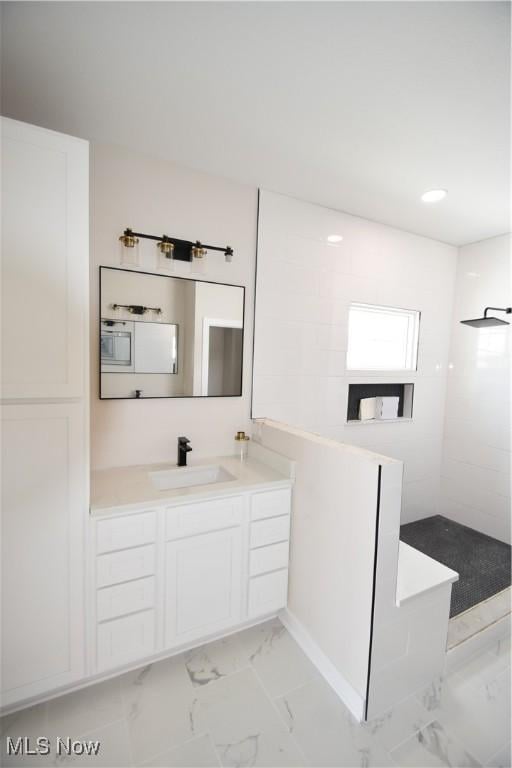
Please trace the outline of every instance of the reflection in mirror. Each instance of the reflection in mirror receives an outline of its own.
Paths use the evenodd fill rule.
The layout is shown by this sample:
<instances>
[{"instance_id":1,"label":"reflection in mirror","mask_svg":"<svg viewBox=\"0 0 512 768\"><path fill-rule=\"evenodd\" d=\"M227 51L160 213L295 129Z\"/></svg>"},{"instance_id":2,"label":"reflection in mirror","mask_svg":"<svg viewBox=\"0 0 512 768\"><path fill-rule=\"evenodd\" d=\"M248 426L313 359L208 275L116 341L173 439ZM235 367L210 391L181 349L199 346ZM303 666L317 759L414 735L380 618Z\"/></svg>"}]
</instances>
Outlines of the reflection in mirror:
<instances>
[{"instance_id":1,"label":"reflection in mirror","mask_svg":"<svg viewBox=\"0 0 512 768\"><path fill-rule=\"evenodd\" d=\"M240 396L242 392L244 287L152 274L114 268L100 267L100 395L102 399L143 397Z\"/></svg>"}]
</instances>

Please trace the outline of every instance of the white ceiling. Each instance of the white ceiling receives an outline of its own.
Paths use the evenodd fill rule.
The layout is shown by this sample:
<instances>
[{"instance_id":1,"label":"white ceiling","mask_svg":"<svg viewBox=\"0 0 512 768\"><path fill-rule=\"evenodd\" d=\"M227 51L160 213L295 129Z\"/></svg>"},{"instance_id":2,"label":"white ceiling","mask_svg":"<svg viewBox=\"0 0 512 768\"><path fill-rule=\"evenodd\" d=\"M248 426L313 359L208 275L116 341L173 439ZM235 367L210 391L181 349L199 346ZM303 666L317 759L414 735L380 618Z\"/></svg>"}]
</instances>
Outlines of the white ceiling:
<instances>
[{"instance_id":1,"label":"white ceiling","mask_svg":"<svg viewBox=\"0 0 512 768\"><path fill-rule=\"evenodd\" d=\"M278 191L455 244L483 239L509 230L510 3L506 2L215 2L13 3L3 3L2 60L3 114L94 140L119 144L206 171ZM419 200L421 193L435 186L448 189L446 201L428 206Z\"/></svg>"}]
</instances>

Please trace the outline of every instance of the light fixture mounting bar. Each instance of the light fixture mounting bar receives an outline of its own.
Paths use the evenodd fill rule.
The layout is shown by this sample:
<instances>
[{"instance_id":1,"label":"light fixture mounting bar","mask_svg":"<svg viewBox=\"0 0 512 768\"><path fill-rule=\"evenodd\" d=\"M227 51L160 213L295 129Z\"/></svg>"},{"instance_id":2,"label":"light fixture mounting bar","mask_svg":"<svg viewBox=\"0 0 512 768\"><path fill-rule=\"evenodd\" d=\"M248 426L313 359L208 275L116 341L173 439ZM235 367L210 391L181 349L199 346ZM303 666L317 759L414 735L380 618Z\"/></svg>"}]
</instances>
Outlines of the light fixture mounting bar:
<instances>
[{"instance_id":1,"label":"light fixture mounting bar","mask_svg":"<svg viewBox=\"0 0 512 768\"><path fill-rule=\"evenodd\" d=\"M222 252L225 256L230 257L233 255L233 249L229 246L222 247L205 244L200 241L190 241L176 238L165 235L158 236L145 233L135 232L127 227L122 234L126 237L131 237L151 240L159 242L168 242L174 244L174 249L171 257L176 260L191 262L194 257L194 249L199 249Z\"/></svg>"}]
</instances>

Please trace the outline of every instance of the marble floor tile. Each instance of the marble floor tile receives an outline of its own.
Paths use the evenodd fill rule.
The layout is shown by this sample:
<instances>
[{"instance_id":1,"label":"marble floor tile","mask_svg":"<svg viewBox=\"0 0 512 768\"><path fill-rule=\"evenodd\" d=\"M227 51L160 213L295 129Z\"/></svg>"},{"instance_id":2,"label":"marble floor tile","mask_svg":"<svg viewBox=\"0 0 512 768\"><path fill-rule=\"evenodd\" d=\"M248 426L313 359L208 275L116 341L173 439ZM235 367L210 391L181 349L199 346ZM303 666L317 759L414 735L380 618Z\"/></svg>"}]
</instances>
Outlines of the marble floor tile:
<instances>
[{"instance_id":1,"label":"marble floor tile","mask_svg":"<svg viewBox=\"0 0 512 768\"><path fill-rule=\"evenodd\" d=\"M312 679L319 674L278 619L273 619L223 639L208 644L185 654L185 663L193 686L202 686L250 666L256 671L264 687L271 697L280 696Z\"/></svg>"},{"instance_id":2,"label":"marble floor tile","mask_svg":"<svg viewBox=\"0 0 512 768\"><path fill-rule=\"evenodd\" d=\"M55 763L56 767L65 766L96 766L100 768L128 768L133 765L129 742L126 720L120 720L85 734L81 739L91 742L98 741L100 745L97 755L77 755L61 756Z\"/></svg>"},{"instance_id":3,"label":"marble floor tile","mask_svg":"<svg viewBox=\"0 0 512 768\"><path fill-rule=\"evenodd\" d=\"M208 734L195 738L143 764L145 768L210 768L221 765L215 752L211 738Z\"/></svg>"},{"instance_id":4,"label":"marble floor tile","mask_svg":"<svg viewBox=\"0 0 512 768\"><path fill-rule=\"evenodd\" d=\"M37 756L7 755L7 739L11 738L15 742L20 737L28 737L31 742L38 737L47 735L48 726L47 703L31 707L0 718L0 736L1 740L0 753L0 766L7 768L11 766L52 765L54 760L53 755L43 756Z\"/></svg>"},{"instance_id":5,"label":"marble floor tile","mask_svg":"<svg viewBox=\"0 0 512 768\"><path fill-rule=\"evenodd\" d=\"M241 633L240 642L247 650L250 662L268 694L273 698L281 696L306 683L319 677L319 673L278 619L275 619Z\"/></svg>"},{"instance_id":6,"label":"marble floor tile","mask_svg":"<svg viewBox=\"0 0 512 768\"><path fill-rule=\"evenodd\" d=\"M382 767L394 765L388 753L373 734L357 723L327 683L321 679L317 679L276 700L291 734L301 748L310 766L351 766L349 768L377 766Z\"/></svg>"},{"instance_id":7,"label":"marble floor tile","mask_svg":"<svg viewBox=\"0 0 512 768\"><path fill-rule=\"evenodd\" d=\"M201 687L242 669L250 666L250 661L245 649L240 642L240 632L191 650L184 654L185 664L191 682L194 687Z\"/></svg>"},{"instance_id":8,"label":"marble floor tile","mask_svg":"<svg viewBox=\"0 0 512 768\"><path fill-rule=\"evenodd\" d=\"M434 715L414 696L403 701L385 714L366 723L362 727L377 738L380 743L386 750L390 751L425 727L434 719Z\"/></svg>"},{"instance_id":9,"label":"marble floor tile","mask_svg":"<svg viewBox=\"0 0 512 768\"><path fill-rule=\"evenodd\" d=\"M486 768L509 768L512 764L511 746L510 742L503 746L500 750L488 760L486 762Z\"/></svg>"},{"instance_id":10,"label":"marble floor tile","mask_svg":"<svg viewBox=\"0 0 512 768\"><path fill-rule=\"evenodd\" d=\"M60 766L81 763L102 766L164 766L189 768L263 766L337 766L341 767L436 766L510 768L510 638L496 642L429 686L427 690L407 700L367 724L358 724L276 618L199 648L0 719L2 739L1 766ZM99 757L5 756L6 737L58 736L102 741Z\"/></svg>"},{"instance_id":11,"label":"marble floor tile","mask_svg":"<svg viewBox=\"0 0 512 768\"><path fill-rule=\"evenodd\" d=\"M182 656L176 656L121 676L120 682L133 757L136 764L142 763L202 733L196 730L192 719L195 691L187 674Z\"/></svg>"},{"instance_id":12,"label":"marble floor tile","mask_svg":"<svg viewBox=\"0 0 512 768\"><path fill-rule=\"evenodd\" d=\"M224 766L291 766L304 764L302 754L289 735L277 709L268 697L252 669L245 669L196 690L196 696L191 716L195 732L207 732L211 734L217 751Z\"/></svg>"},{"instance_id":13,"label":"marble floor tile","mask_svg":"<svg viewBox=\"0 0 512 768\"><path fill-rule=\"evenodd\" d=\"M510 673L508 669L504 669L493 678L484 674L475 679L473 674L467 677L455 676L446 680L441 699L441 705L437 712L437 718L480 762L485 763L503 743L510 739Z\"/></svg>"},{"instance_id":14,"label":"marble floor tile","mask_svg":"<svg viewBox=\"0 0 512 768\"><path fill-rule=\"evenodd\" d=\"M48 735L54 740L57 736L77 738L88 732L105 726L124 717L124 713L121 696L119 678L114 678L79 690L49 701L47 705L48 713Z\"/></svg>"},{"instance_id":15,"label":"marble floor tile","mask_svg":"<svg viewBox=\"0 0 512 768\"><path fill-rule=\"evenodd\" d=\"M406 768L435 768L439 766L457 768L478 768L481 764L459 744L443 727L439 722L434 721L391 752L397 764Z\"/></svg>"}]
</instances>

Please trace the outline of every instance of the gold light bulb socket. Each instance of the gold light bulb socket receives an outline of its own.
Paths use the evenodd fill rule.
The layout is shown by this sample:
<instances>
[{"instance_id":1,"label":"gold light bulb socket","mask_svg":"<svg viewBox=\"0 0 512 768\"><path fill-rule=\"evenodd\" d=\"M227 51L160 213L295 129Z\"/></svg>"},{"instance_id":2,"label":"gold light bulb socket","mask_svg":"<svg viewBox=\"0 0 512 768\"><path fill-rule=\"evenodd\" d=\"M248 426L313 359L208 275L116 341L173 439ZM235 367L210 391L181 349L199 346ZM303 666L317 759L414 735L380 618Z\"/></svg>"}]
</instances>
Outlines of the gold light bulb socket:
<instances>
[{"instance_id":1,"label":"gold light bulb socket","mask_svg":"<svg viewBox=\"0 0 512 768\"><path fill-rule=\"evenodd\" d=\"M139 243L139 239L132 235L124 234L119 237L119 241L127 248L133 248Z\"/></svg>"},{"instance_id":2,"label":"gold light bulb socket","mask_svg":"<svg viewBox=\"0 0 512 768\"><path fill-rule=\"evenodd\" d=\"M165 240L157 242L157 246L161 253L167 256L172 255L175 247L173 242Z\"/></svg>"}]
</instances>

